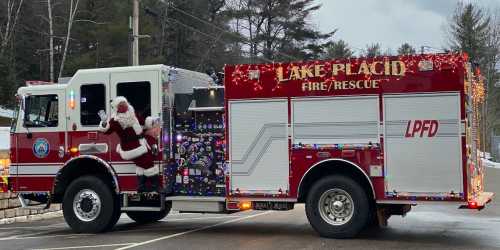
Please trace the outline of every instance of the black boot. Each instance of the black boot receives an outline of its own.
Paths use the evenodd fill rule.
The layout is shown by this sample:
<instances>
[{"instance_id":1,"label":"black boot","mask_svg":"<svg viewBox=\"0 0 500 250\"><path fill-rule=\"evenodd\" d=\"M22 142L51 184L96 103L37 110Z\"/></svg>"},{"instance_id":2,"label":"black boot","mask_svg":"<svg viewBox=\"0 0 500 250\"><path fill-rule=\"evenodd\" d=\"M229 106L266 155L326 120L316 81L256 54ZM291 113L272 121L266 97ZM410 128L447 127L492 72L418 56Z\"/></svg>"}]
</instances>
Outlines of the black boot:
<instances>
[{"instance_id":1,"label":"black boot","mask_svg":"<svg viewBox=\"0 0 500 250\"><path fill-rule=\"evenodd\" d=\"M146 192L146 183L147 177L143 175L139 175L137 176L138 180L138 186L137 191L140 193Z\"/></svg>"},{"instance_id":2,"label":"black boot","mask_svg":"<svg viewBox=\"0 0 500 250\"><path fill-rule=\"evenodd\" d=\"M159 192L159 176L157 175L153 176L150 176L149 178L151 186L151 191L154 192Z\"/></svg>"}]
</instances>

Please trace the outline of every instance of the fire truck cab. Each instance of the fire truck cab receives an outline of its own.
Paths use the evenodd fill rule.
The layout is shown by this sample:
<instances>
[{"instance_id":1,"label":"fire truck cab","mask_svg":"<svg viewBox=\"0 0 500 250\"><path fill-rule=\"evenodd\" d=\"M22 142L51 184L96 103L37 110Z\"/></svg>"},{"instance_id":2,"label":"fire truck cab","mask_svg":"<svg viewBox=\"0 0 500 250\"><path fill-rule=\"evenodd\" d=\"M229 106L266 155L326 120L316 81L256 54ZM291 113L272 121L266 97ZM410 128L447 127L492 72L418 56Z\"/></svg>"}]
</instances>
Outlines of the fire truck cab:
<instances>
[{"instance_id":1,"label":"fire truck cab","mask_svg":"<svg viewBox=\"0 0 500 250\"><path fill-rule=\"evenodd\" d=\"M101 232L114 227L122 212L138 222L151 222L164 218L171 209L186 212L232 213L248 209L263 210L290 210L297 203L305 203L306 214L312 226L322 236L339 238L352 237L369 224L385 224L391 215L405 215L413 205L443 201L464 208L483 208L493 195L484 191L483 179L484 171L476 148L479 142L477 107L481 101L481 78L473 73L465 55L457 54L346 59L338 60L225 66L224 86L215 85L212 78L206 74L160 65L79 70L67 83L23 87L18 90L19 110L11 132L11 163L4 189L18 193L23 206L33 209L33 201L43 204L62 203L64 217L73 230L80 232ZM120 139L115 135L105 135L98 132L99 110L111 114L110 100L118 96L125 96L134 107L138 116L160 117L162 134L158 139L159 152L155 157L163 185L170 192L145 195L136 192L137 187L134 163L121 159L115 149Z\"/></svg>"}]
</instances>

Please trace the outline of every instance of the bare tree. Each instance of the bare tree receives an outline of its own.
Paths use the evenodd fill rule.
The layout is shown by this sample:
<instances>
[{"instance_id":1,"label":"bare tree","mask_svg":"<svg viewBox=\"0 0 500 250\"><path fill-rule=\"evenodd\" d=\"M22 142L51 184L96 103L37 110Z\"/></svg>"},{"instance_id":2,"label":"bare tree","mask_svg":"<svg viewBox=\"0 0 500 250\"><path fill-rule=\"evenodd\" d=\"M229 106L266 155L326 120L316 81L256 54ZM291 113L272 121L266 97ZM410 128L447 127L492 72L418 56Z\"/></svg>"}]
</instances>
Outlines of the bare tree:
<instances>
[{"instance_id":1,"label":"bare tree","mask_svg":"<svg viewBox=\"0 0 500 250\"><path fill-rule=\"evenodd\" d=\"M64 48L60 67L58 77L62 77L63 69L64 71L64 66L67 55L71 33L71 31L74 19L77 13L78 8L79 0L70 0L70 4L69 15L67 26L67 31L66 35Z\"/></svg>"},{"instance_id":2,"label":"bare tree","mask_svg":"<svg viewBox=\"0 0 500 250\"><path fill-rule=\"evenodd\" d=\"M6 19L6 23L0 26L0 57L3 56L5 49L11 40L14 32L23 2L23 0L8 0L6 8L7 14Z\"/></svg>"},{"instance_id":3,"label":"bare tree","mask_svg":"<svg viewBox=\"0 0 500 250\"><path fill-rule=\"evenodd\" d=\"M54 82L54 39L53 24L52 5L51 0L47 0L48 17L49 29L49 57L50 63L49 61L50 67L49 65L50 70L49 77L50 82Z\"/></svg>"}]
</instances>

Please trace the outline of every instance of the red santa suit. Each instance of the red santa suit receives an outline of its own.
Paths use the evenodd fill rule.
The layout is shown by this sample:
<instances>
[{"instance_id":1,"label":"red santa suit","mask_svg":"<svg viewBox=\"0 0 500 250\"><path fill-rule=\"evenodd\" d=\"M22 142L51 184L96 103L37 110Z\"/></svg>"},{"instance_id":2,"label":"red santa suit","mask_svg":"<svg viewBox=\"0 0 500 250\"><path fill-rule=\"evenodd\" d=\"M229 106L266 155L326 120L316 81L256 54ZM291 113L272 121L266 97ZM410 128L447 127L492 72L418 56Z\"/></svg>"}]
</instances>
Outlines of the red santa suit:
<instances>
[{"instance_id":1,"label":"red santa suit","mask_svg":"<svg viewBox=\"0 0 500 250\"><path fill-rule=\"evenodd\" d=\"M133 161L136 166L136 173L139 177L143 175L148 176L158 175L158 166L154 167L154 157L151 151L151 149L144 137L143 128L136 116L133 108L124 97L116 97L112 102L113 110L112 115L108 122L101 122L101 132L107 134L116 133L120 139L120 143L116 146L116 152L120 155L122 159ZM125 112L118 112L120 111L118 107L122 103L126 103L128 107Z\"/></svg>"}]
</instances>

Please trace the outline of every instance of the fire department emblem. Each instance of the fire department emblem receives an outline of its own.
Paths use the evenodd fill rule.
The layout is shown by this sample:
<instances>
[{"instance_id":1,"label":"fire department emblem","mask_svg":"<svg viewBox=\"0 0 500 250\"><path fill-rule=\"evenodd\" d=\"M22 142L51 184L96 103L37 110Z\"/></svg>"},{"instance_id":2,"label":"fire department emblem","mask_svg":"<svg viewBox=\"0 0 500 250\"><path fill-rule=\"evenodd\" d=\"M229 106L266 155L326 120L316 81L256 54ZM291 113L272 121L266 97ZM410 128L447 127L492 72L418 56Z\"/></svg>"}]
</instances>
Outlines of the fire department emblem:
<instances>
[{"instance_id":1,"label":"fire department emblem","mask_svg":"<svg viewBox=\"0 0 500 250\"><path fill-rule=\"evenodd\" d=\"M33 151L34 155L38 158L45 158L49 153L50 146L48 142L45 138L39 138L37 139L36 139L33 145Z\"/></svg>"}]
</instances>

